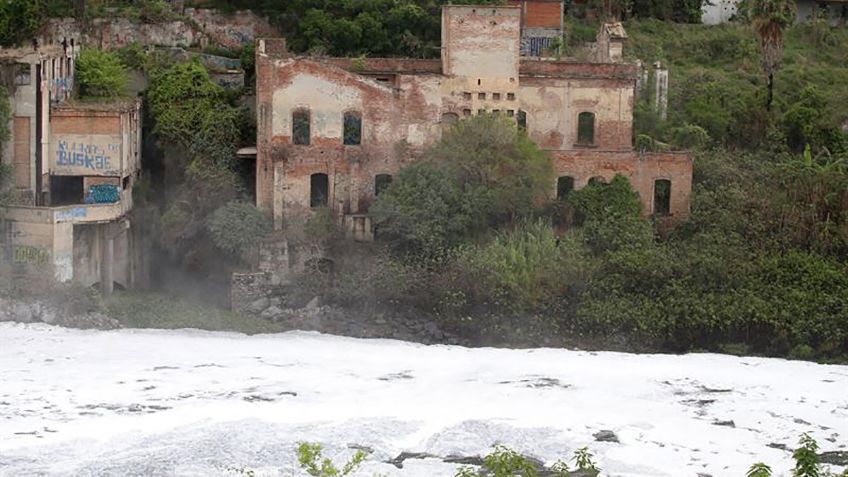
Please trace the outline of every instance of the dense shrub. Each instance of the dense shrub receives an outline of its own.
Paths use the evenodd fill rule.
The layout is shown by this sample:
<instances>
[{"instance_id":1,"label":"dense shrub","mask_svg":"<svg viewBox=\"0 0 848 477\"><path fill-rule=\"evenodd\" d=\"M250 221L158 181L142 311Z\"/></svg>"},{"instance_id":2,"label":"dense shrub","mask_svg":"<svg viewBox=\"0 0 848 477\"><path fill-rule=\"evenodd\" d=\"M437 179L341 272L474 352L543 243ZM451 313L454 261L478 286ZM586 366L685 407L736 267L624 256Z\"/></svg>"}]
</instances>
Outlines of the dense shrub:
<instances>
[{"instance_id":1,"label":"dense shrub","mask_svg":"<svg viewBox=\"0 0 848 477\"><path fill-rule=\"evenodd\" d=\"M215 245L224 251L240 258L248 256L257 244L260 239L272 229L269 219L251 204L237 201L232 201L217 209L210 217L208 221L208 227Z\"/></svg>"},{"instance_id":2,"label":"dense shrub","mask_svg":"<svg viewBox=\"0 0 848 477\"><path fill-rule=\"evenodd\" d=\"M19 45L29 40L42 25L46 17L44 6L42 0L4 0L0 5L0 46L10 47Z\"/></svg>"},{"instance_id":3,"label":"dense shrub","mask_svg":"<svg viewBox=\"0 0 848 477\"><path fill-rule=\"evenodd\" d=\"M429 160L421 161L404 168L384 193L380 195L371 210L380 234L399 249L438 250L452 246L491 227L531 215L546 198L548 185L552 179L551 159L511 123L505 119L494 115L481 115L460 122L428 151Z\"/></svg>"},{"instance_id":4,"label":"dense shrub","mask_svg":"<svg viewBox=\"0 0 848 477\"><path fill-rule=\"evenodd\" d=\"M80 95L84 97L99 98L111 98L121 96L125 94L129 79L126 68L117 53L93 48L86 48L81 52L77 62L76 74Z\"/></svg>"}]
</instances>

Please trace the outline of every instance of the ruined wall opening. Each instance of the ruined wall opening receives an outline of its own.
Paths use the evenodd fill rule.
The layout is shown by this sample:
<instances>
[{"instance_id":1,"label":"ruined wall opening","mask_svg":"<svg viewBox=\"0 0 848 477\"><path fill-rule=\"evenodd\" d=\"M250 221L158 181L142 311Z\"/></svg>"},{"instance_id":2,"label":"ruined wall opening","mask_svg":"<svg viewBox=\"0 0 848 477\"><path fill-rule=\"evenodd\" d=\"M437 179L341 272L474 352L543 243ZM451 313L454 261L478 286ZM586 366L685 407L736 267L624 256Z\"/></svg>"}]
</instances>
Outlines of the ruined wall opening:
<instances>
[{"instance_id":1,"label":"ruined wall opening","mask_svg":"<svg viewBox=\"0 0 848 477\"><path fill-rule=\"evenodd\" d=\"M518 128L526 131L527 129L527 116L525 111L519 109L517 117L517 122Z\"/></svg>"},{"instance_id":2,"label":"ruined wall opening","mask_svg":"<svg viewBox=\"0 0 848 477\"><path fill-rule=\"evenodd\" d=\"M588 184L590 186L599 186L604 185L606 184L606 180L601 176L596 176L589 179Z\"/></svg>"},{"instance_id":3,"label":"ruined wall opening","mask_svg":"<svg viewBox=\"0 0 848 477\"><path fill-rule=\"evenodd\" d=\"M565 200L570 193L574 190L575 181L573 177L569 176L562 176L557 179L557 200Z\"/></svg>"},{"instance_id":4,"label":"ruined wall opening","mask_svg":"<svg viewBox=\"0 0 848 477\"><path fill-rule=\"evenodd\" d=\"M441 121L442 131L445 132L449 131L459 120L458 114L450 112L446 112L448 113L443 113L441 117Z\"/></svg>"},{"instance_id":5,"label":"ruined wall opening","mask_svg":"<svg viewBox=\"0 0 848 477\"><path fill-rule=\"evenodd\" d=\"M375 196L379 196L383 192L391 185L393 179L392 175L388 174L379 174L375 176Z\"/></svg>"},{"instance_id":6,"label":"ruined wall opening","mask_svg":"<svg viewBox=\"0 0 848 477\"><path fill-rule=\"evenodd\" d=\"M595 141L595 114L590 112L581 112L578 116L578 128L577 143L580 145L593 145Z\"/></svg>"},{"instance_id":7,"label":"ruined wall opening","mask_svg":"<svg viewBox=\"0 0 848 477\"><path fill-rule=\"evenodd\" d=\"M670 215L671 187L671 181L666 179L660 179L654 181L654 215Z\"/></svg>"},{"instance_id":8,"label":"ruined wall opening","mask_svg":"<svg viewBox=\"0 0 848 477\"><path fill-rule=\"evenodd\" d=\"M310 143L311 130L310 119L310 111L306 109L299 109L292 112L292 142L296 145L309 145Z\"/></svg>"},{"instance_id":9,"label":"ruined wall opening","mask_svg":"<svg viewBox=\"0 0 848 477\"><path fill-rule=\"evenodd\" d=\"M344 145L360 145L362 138L362 119L361 114L357 111L344 112L343 123L343 141Z\"/></svg>"},{"instance_id":10,"label":"ruined wall opening","mask_svg":"<svg viewBox=\"0 0 848 477\"><path fill-rule=\"evenodd\" d=\"M50 179L50 205L55 206L83 204L84 200L84 178L81 176L52 176Z\"/></svg>"},{"instance_id":11,"label":"ruined wall opening","mask_svg":"<svg viewBox=\"0 0 848 477\"><path fill-rule=\"evenodd\" d=\"M328 205L329 187L328 175L323 173L317 173L310 176L310 207L314 208L317 207L325 207Z\"/></svg>"}]
</instances>

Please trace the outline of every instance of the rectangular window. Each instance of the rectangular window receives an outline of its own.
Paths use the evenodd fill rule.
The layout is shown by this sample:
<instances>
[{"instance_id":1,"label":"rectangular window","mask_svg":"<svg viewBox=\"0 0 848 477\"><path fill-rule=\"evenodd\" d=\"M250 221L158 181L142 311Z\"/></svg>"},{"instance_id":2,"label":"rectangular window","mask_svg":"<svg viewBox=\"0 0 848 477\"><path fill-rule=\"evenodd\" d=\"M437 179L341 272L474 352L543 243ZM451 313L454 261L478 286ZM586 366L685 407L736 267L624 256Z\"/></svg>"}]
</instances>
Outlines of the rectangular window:
<instances>
[{"instance_id":1,"label":"rectangular window","mask_svg":"<svg viewBox=\"0 0 848 477\"><path fill-rule=\"evenodd\" d=\"M578 128L577 143L580 145L593 145L595 137L595 117L594 113L588 112L581 112L578 116Z\"/></svg>"},{"instance_id":2,"label":"rectangular window","mask_svg":"<svg viewBox=\"0 0 848 477\"><path fill-rule=\"evenodd\" d=\"M492 93L492 99L495 101L500 101L501 99L501 94L499 93Z\"/></svg>"},{"instance_id":3,"label":"rectangular window","mask_svg":"<svg viewBox=\"0 0 848 477\"><path fill-rule=\"evenodd\" d=\"M311 130L310 119L310 112L307 110L302 109L292 112L292 142L296 145L309 145L310 143Z\"/></svg>"},{"instance_id":4,"label":"rectangular window","mask_svg":"<svg viewBox=\"0 0 848 477\"><path fill-rule=\"evenodd\" d=\"M346 112L343 117L344 128L343 135L343 139L344 145L360 145L362 136L362 121L360 112L350 111L352 112Z\"/></svg>"},{"instance_id":5,"label":"rectangular window","mask_svg":"<svg viewBox=\"0 0 848 477\"><path fill-rule=\"evenodd\" d=\"M485 114L485 109L478 109L477 114L480 115Z\"/></svg>"},{"instance_id":6,"label":"rectangular window","mask_svg":"<svg viewBox=\"0 0 848 477\"><path fill-rule=\"evenodd\" d=\"M666 179L660 179L655 181L654 186L654 215L670 215L671 186L671 181Z\"/></svg>"},{"instance_id":7,"label":"rectangular window","mask_svg":"<svg viewBox=\"0 0 848 477\"><path fill-rule=\"evenodd\" d=\"M515 113L514 110L507 110L507 116L510 117L514 117Z\"/></svg>"},{"instance_id":8,"label":"rectangular window","mask_svg":"<svg viewBox=\"0 0 848 477\"><path fill-rule=\"evenodd\" d=\"M310 207L314 208L317 207L326 207L328 204L328 190L329 188L328 175L323 173L318 173L310 175Z\"/></svg>"},{"instance_id":9,"label":"rectangular window","mask_svg":"<svg viewBox=\"0 0 848 477\"><path fill-rule=\"evenodd\" d=\"M481 100L485 100L486 98L486 94L485 92L482 92L478 93L478 99Z\"/></svg>"},{"instance_id":10,"label":"rectangular window","mask_svg":"<svg viewBox=\"0 0 848 477\"><path fill-rule=\"evenodd\" d=\"M471 109L464 109L463 111L463 115L466 117L470 117L472 112Z\"/></svg>"},{"instance_id":11,"label":"rectangular window","mask_svg":"<svg viewBox=\"0 0 848 477\"><path fill-rule=\"evenodd\" d=\"M472 93L468 92L464 92L463 95L463 99L467 101L470 101L472 98Z\"/></svg>"},{"instance_id":12,"label":"rectangular window","mask_svg":"<svg viewBox=\"0 0 848 477\"><path fill-rule=\"evenodd\" d=\"M515 94L513 93L507 93L507 100L511 101L515 100Z\"/></svg>"}]
</instances>

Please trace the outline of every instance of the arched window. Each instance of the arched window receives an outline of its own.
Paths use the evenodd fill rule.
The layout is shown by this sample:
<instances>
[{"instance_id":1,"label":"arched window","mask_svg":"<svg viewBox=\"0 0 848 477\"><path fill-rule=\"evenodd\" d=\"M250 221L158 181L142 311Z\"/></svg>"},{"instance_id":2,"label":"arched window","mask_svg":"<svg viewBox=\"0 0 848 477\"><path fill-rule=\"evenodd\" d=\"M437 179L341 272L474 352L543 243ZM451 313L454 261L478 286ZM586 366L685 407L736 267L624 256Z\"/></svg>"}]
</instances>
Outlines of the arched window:
<instances>
[{"instance_id":1,"label":"arched window","mask_svg":"<svg viewBox=\"0 0 848 477\"><path fill-rule=\"evenodd\" d=\"M578 116L578 128L577 143L580 145L593 145L595 137L595 114L590 112L581 112Z\"/></svg>"},{"instance_id":2,"label":"arched window","mask_svg":"<svg viewBox=\"0 0 848 477\"><path fill-rule=\"evenodd\" d=\"M393 177L389 174L379 174L375 176L375 196L378 196L388 188L392 182Z\"/></svg>"},{"instance_id":3,"label":"arched window","mask_svg":"<svg viewBox=\"0 0 848 477\"><path fill-rule=\"evenodd\" d=\"M566 199L569 194L574 190L574 186L575 182L574 178L570 176L562 176L557 179L557 199L562 200Z\"/></svg>"},{"instance_id":4,"label":"arched window","mask_svg":"<svg viewBox=\"0 0 848 477\"><path fill-rule=\"evenodd\" d=\"M527 116L525 111L521 110L518 111L517 120L517 124L520 129L526 130L527 128Z\"/></svg>"},{"instance_id":5,"label":"arched window","mask_svg":"<svg viewBox=\"0 0 848 477\"><path fill-rule=\"evenodd\" d=\"M309 145L311 133L310 114L309 110L305 109L298 109L292 112L292 143L296 145Z\"/></svg>"},{"instance_id":6,"label":"arched window","mask_svg":"<svg viewBox=\"0 0 848 477\"><path fill-rule=\"evenodd\" d=\"M659 215L666 215L670 214L671 188L671 181L666 179L660 179L654 181L654 214Z\"/></svg>"},{"instance_id":7,"label":"arched window","mask_svg":"<svg viewBox=\"0 0 848 477\"><path fill-rule=\"evenodd\" d=\"M588 184L590 186L598 186L606 184L606 183L605 179L601 176L596 176L589 179Z\"/></svg>"},{"instance_id":8,"label":"arched window","mask_svg":"<svg viewBox=\"0 0 848 477\"><path fill-rule=\"evenodd\" d=\"M318 173L310 175L310 207L326 207L328 204L328 195L329 190L328 175L323 173Z\"/></svg>"},{"instance_id":9,"label":"arched window","mask_svg":"<svg viewBox=\"0 0 848 477\"><path fill-rule=\"evenodd\" d=\"M361 113L354 111L344 112L343 123L344 128L343 137L344 145L360 145L362 138L362 122Z\"/></svg>"}]
</instances>

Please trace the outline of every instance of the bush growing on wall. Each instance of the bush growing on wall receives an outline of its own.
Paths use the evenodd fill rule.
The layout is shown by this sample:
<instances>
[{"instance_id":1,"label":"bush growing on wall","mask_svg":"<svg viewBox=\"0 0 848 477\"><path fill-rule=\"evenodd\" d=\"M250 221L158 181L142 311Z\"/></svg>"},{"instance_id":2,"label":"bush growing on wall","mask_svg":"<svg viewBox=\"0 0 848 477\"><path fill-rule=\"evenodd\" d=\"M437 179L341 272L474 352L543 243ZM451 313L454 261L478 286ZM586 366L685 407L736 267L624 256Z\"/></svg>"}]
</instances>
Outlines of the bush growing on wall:
<instances>
[{"instance_id":1,"label":"bush growing on wall","mask_svg":"<svg viewBox=\"0 0 848 477\"><path fill-rule=\"evenodd\" d=\"M125 94L129 79L126 68L117 53L93 48L86 48L81 52L77 61L76 74L80 95L84 97L95 98L112 98L121 96Z\"/></svg>"}]
</instances>

